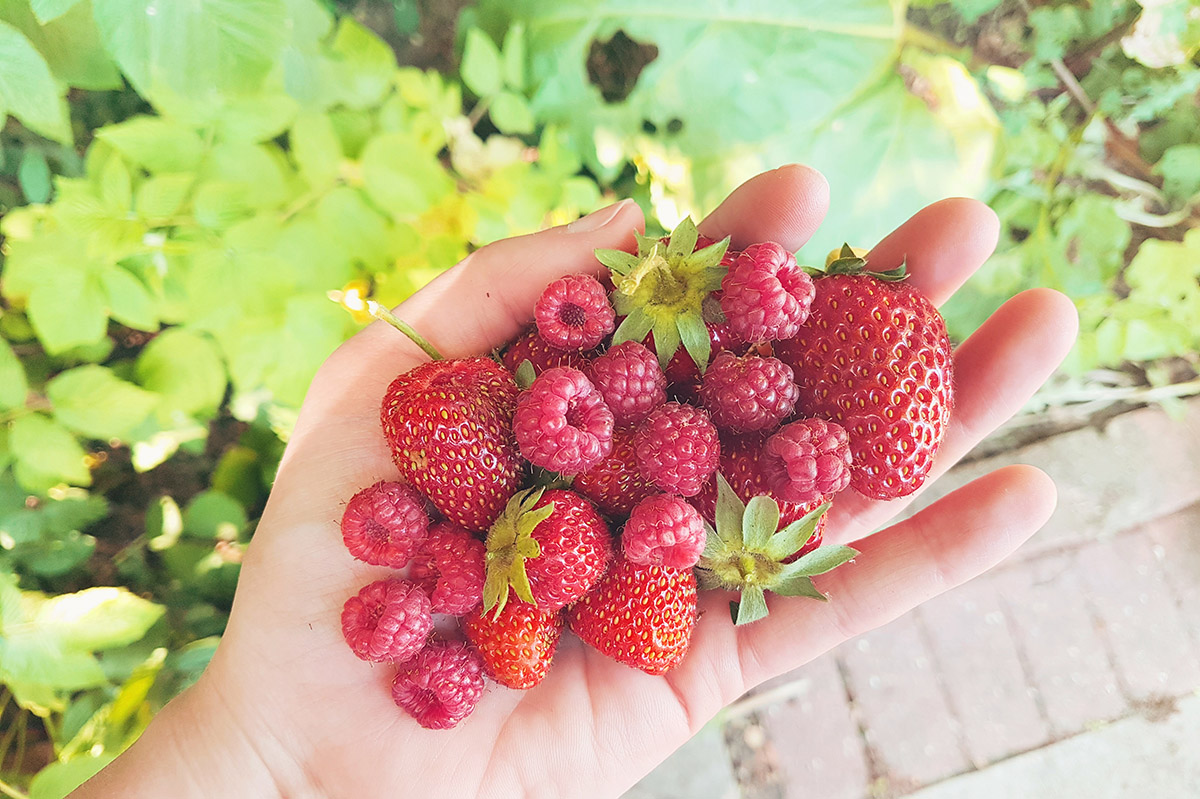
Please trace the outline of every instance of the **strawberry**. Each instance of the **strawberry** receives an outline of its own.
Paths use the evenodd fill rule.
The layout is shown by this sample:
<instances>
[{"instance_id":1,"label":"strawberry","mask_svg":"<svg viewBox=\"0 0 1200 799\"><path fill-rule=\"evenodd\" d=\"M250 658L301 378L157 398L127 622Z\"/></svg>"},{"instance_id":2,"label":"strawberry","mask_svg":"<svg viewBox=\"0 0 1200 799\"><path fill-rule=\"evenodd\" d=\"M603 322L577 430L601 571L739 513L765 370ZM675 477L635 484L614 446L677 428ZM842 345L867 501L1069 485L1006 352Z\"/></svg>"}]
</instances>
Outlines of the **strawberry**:
<instances>
[{"instance_id":1,"label":"strawberry","mask_svg":"<svg viewBox=\"0 0 1200 799\"><path fill-rule=\"evenodd\" d=\"M764 591L786 596L806 596L822 600L828 599L812 584L811 576L828 572L853 558L858 551L844 546L829 546L817 548L797 558L790 557L811 539L830 504L822 504L804 517L780 528L780 508L773 498L762 495L755 496L746 504L740 500L724 477L717 476L716 526L706 529L706 546L697 567L696 577L700 588L736 590L741 594L739 601L731 603L731 614L736 625L743 625L765 617L768 611Z\"/></svg>"},{"instance_id":2,"label":"strawberry","mask_svg":"<svg viewBox=\"0 0 1200 799\"><path fill-rule=\"evenodd\" d=\"M510 585L519 598L547 612L553 612L578 599L590 590L607 568L613 549L612 537L606 524L589 501L574 492L558 489L532 489L515 494L491 528L487 538L487 573L484 586L484 609L494 614L502 612L508 599Z\"/></svg>"},{"instance_id":3,"label":"strawberry","mask_svg":"<svg viewBox=\"0 0 1200 799\"><path fill-rule=\"evenodd\" d=\"M605 459L588 471L575 477L573 484L574 490L591 500L601 512L613 517L626 517L641 500L658 492L652 483L643 477L637 465L634 443L636 426L618 426L613 429L611 454Z\"/></svg>"},{"instance_id":4,"label":"strawberry","mask_svg":"<svg viewBox=\"0 0 1200 799\"><path fill-rule=\"evenodd\" d=\"M563 613L559 612L549 613L523 601L512 601L507 604L499 615L489 614L480 607L462 619L462 627L468 639L482 657L487 671L497 682L514 689L528 689L540 683L548 672L564 623Z\"/></svg>"},{"instance_id":5,"label":"strawberry","mask_svg":"<svg viewBox=\"0 0 1200 799\"><path fill-rule=\"evenodd\" d=\"M405 480L421 491L446 518L474 532L487 529L516 490L520 479L520 461L511 428L518 390L511 374L502 366L484 357L428 361L397 377L388 388L381 407L381 423L395 463Z\"/></svg>"},{"instance_id":6,"label":"strawberry","mask_svg":"<svg viewBox=\"0 0 1200 799\"><path fill-rule=\"evenodd\" d=\"M583 369L590 358L600 353L598 350L586 351L564 351L556 349L541 337L536 328L530 328L510 344L501 355L502 362L515 374L523 362L528 360L533 367L535 375L553 367L566 366Z\"/></svg>"},{"instance_id":7,"label":"strawberry","mask_svg":"<svg viewBox=\"0 0 1200 799\"><path fill-rule=\"evenodd\" d=\"M568 609L568 622L571 630L580 638L603 654L621 663L655 675L663 674L678 665L686 655L697 616L697 584L691 569L673 569L661 566L638 566L620 557L611 569L592 591Z\"/></svg>"},{"instance_id":8,"label":"strawberry","mask_svg":"<svg viewBox=\"0 0 1200 799\"><path fill-rule=\"evenodd\" d=\"M848 431L852 456L851 485L864 495L877 499L893 499L911 494L925 482L946 432L953 401L952 352L944 321L932 304L912 285L904 281L904 266L889 273L867 273L866 263L847 247L818 280L810 315L795 338L775 344L776 356L792 367L801 392L796 412L804 416L814 416L837 422Z\"/></svg>"},{"instance_id":9,"label":"strawberry","mask_svg":"<svg viewBox=\"0 0 1200 799\"><path fill-rule=\"evenodd\" d=\"M779 527L783 527L804 517L823 503L824 497L808 503L787 502L772 492L761 467L764 445L770 433L752 433L743 435L727 435L723 440L719 472L730 485L738 498L743 502L749 502L754 496L767 496L776 502L780 512ZM690 501L711 524L716 522L717 479L715 474ZM822 514L813 536L797 554L803 554L819 545L827 521Z\"/></svg>"}]
</instances>

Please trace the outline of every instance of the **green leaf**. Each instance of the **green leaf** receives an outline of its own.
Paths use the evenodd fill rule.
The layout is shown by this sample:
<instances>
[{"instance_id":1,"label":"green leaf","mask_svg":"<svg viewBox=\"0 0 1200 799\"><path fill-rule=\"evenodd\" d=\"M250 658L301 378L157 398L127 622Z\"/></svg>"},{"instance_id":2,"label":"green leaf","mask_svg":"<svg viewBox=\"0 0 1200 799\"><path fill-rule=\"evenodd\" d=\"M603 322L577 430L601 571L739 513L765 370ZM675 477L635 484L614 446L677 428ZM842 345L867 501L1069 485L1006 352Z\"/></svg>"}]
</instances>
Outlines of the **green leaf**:
<instances>
[{"instance_id":1,"label":"green leaf","mask_svg":"<svg viewBox=\"0 0 1200 799\"><path fill-rule=\"evenodd\" d=\"M138 187L135 204L135 208L139 216L151 224L169 224L170 218L177 214L185 203L195 181L195 175L187 173L153 175L142 182Z\"/></svg>"},{"instance_id":2,"label":"green leaf","mask_svg":"<svg viewBox=\"0 0 1200 799\"><path fill-rule=\"evenodd\" d=\"M716 528L721 538L732 548L740 549L744 546L743 529L743 523L746 507L738 497L725 477L718 472L717 477L717 496L715 508Z\"/></svg>"},{"instance_id":3,"label":"green leaf","mask_svg":"<svg viewBox=\"0 0 1200 799\"><path fill-rule=\"evenodd\" d=\"M170 119L146 116L135 116L123 122L101 128L95 133L98 138L111 146L132 163L143 167L152 172L184 173L193 171L197 168L204 153L204 143L194 129Z\"/></svg>"},{"instance_id":4,"label":"green leaf","mask_svg":"<svg viewBox=\"0 0 1200 799\"><path fill-rule=\"evenodd\" d=\"M31 130L63 143L71 143L72 137L66 104L44 58L18 29L4 22L0 22L0 88L0 108L15 116Z\"/></svg>"},{"instance_id":5,"label":"green leaf","mask_svg":"<svg viewBox=\"0 0 1200 799\"><path fill-rule=\"evenodd\" d=\"M423 150L419 142L404 133L385 133L371 139L362 156L363 177L368 194L385 210L402 219L414 218L454 191L454 185L435 156Z\"/></svg>"},{"instance_id":6,"label":"green leaf","mask_svg":"<svg viewBox=\"0 0 1200 799\"><path fill-rule=\"evenodd\" d=\"M47 500L38 511L46 529L51 535L62 535L74 531L80 531L108 515L108 503L102 495L68 497L60 500ZM78 495L83 491L77 490Z\"/></svg>"},{"instance_id":7,"label":"green leaf","mask_svg":"<svg viewBox=\"0 0 1200 799\"><path fill-rule=\"evenodd\" d=\"M390 86L397 66L394 51L374 33L350 16L344 16L339 20L337 32L330 47L330 53L333 59L332 79L335 84L339 101L351 108L366 108L378 103Z\"/></svg>"},{"instance_id":8,"label":"green leaf","mask_svg":"<svg viewBox=\"0 0 1200 799\"><path fill-rule=\"evenodd\" d=\"M158 319L155 302L145 285L128 271L118 266L104 268L100 275L100 280L105 292L111 316L119 322L134 329L148 331L158 330Z\"/></svg>"},{"instance_id":9,"label":"green leaf","mask_svg":"<svg viewBox=\"0 0 1200 799\"><path fill-rule=\"evenodd\" d=\"M123 215L131 209L133 200L132 189L132 177L128 168L120 157L110 157L106 162L100 174L100 198L105 207L116 214Z\"/></svg>"},{"instance_id":10,"label":"green leaf","mask_svg":"<svg viewBox=\"0 0 1200 799\"><path fill-rule=\"evenodd\" d=\"M27 311L31 323L47 352L53 356L77 346L94 344L105 337L107 326L106 298L103 287L96 275L65 264L55 271L44 274L29 296Z\"/></svg>"},{"instance_id":11,"label":"green leaf","mask_svg":"<svg viewBox=\"0 0 1200 799\"><path fill-rule=\"evenodd\" d=\"M809 541L816 530L820 520L832 505L827 502L809 512L799 519L791 523L774 534L768 543L765 554L774 559L781 561L797 552Z\"/></svg>"},{"instance_id":12,"label":"green leaf","mask_svg":"<svg viewBox=\"0 0 1200 799\"><path fill-rule=\"evenodd\" d=\"M492 121L501 132L508 134L528 134L533 132L535 128L535 118L525 99L511 92L501 92L495 96L489 108L489 114Z\"/></svg>"},{"instance_id":13,"label":"green leaf","mask_svg":"<svg viewBox=\"0 0 1200 799\"><path fill-rule=\"evenodd\" d=\"M7 635L0 642L0 679L9 682L20 682L71 691L104 684L106 679L99 662L92 654L63 648L55 638L39 625L27 624L18 632Z\"/></svg>"},{"instance_id":14,"label":"green leaf","mask_svg":"<svg viewBox=\"0 0 1200 799\"><path fill-rule=\"evenodd\" d=\"M479 28L471 27L467 31L460 71L463 82L477 97L484 98L493 96L500 90L502 83L502 68L500 52L491 38Z\"/></svg>"},{"instance_id":15,"label":"green leaf","mask_svg":"<svg viewBox=\"0 0 1200 799\"><path fill-rule=\"evenodd\" d=\"M176 412L188 415L212 413L219 407L224 397L227 383L227 372L216 346L209 338L186 329L172 328L159 335L143 349L136 363L136 379L145 388L162 396L160 410L165 413Z\"/></svg>"},{"instance_id":16,"label":"green leaf","mask_svg":"<svg viewBox=\"0 0 1200 799\"><path fill-rule=\"evenodd\" d=\"M638 257L630 253L618 250L606 249L597 249L594 253L600 263L618 274L623 275L637 265L639 261Z\"/></svg>"},{"instance_id":17,"label":"green leaf","mask_svg":"<svg viewBox=\"0 0 1200 799\"><path fill-rule=\"evenodd\" d=\"M0 409L8 409L22 407L25 403L28 392L28 384L24 368L7 341L0 339Z\"/></svg>"},{"instance_id":18,"label":"green leaf","mask_svg":"<svg viewBox=\"0 0 1200 799\"><path fill-rule=\"evenodd\" d=\"M117 378L106 366L86 365L60 373L47 384L46 393L53 406L55 418L62 424L87 436L98 439L121 438L146 418L158 402L154 394Z\"/></svg>"},{"instance_id":19,"label":"green leaf","mask_svg":"<svg viewBox=\"0 0 1200 799\"><path fill-rule=\"evenodd\" d=\"M681 340L677 319L657 319L653 325L654 341L654 348L660 365L664 371L680 345Z\"/></svg>"},{"instance_id":20,"label":"green leaf","mask_svg":"<svg viewBox=\"0 0 1200 799\"><path fill-rule=\"evenodd\" d=\"M273 145L261 145L248 142L225 142L212 147L204 174L205 178L241 185L244 189L244 200L254 210L280 206L292 194L292 188L288 186L283 157Z\"/></svg>"},{"instance_id":21,"label":"green leaf","mask_svg":"<svg viewBox=\"0 0 1200 799\"><path fill-rule=\"evenodd\" d=\"M676 321L679 338L689 355L701 374L705 373L711 354L711 341L706 324L701 316L690 313L679 316Z\"/></svg>"},{"instance_id":22,"label":"green leaf","mask_svg":"<svg viewBox=\"0 0 1200 799\"><path fill-rule=\"evenodd\" d=\"M816 588L810 577L803 575L781 576L770 588L772 592L782 596L803 596L827 602L827 597Z\"/></svg>"},{"instance_id":23,"label":"green leaf","mask_svg":"<svg viewBox=\"0 0 1200 799\"><path fill-rule=\"evenodd\" d=\"M1200 144L1178 144L1168 148L1153 171L1163 176L1163 190L1168 196L1178 200L1186 200L1200 193Z\"/></svg>"},{"instance_id":24,"label":"green leaf","mask_svg":"<svg viewBox=\"0 0 1200 799\"><path fill-rule=\"evenodd\" d=\"M226 540L235 540L247 522L245 510L237 500L218 491L209 490L201 493L192 499L183 512L183 533L194 538L218 538Z\"/></svg>"},{"instance_id":25,"label":"green leaf","mask_svg":"<svg viewBox=\"0 0 1200 799\"><path fill-rule=\"evenodd\" d=\"M304 178L311 188L324 189L336 179L343 156L340 143L328 115L310 113L299 116L294 123L289 137L291 154Z\"/></svg>"},{"instance_id":26,"label":"green leaf","mask_svg":"<svg viewBox=\"0 0 1200 799\"><path fill-rule=\"evenodd\" d=\"M32 7L21 0L6 0L0 3L0 17L23 32L34 47L46 60L51 72L60 83L73 87L91 90L111 90L121 88L123 84L119 71L105 50L93 16L91 3L86 0L34 0ZM55 11L51 6L70 7L65 12L48 21L39 18L39 5L45 6L45 11Z\"/></svg>"},{"instance_id":27,"label":"green leaf","mask_svg":"<svg viewBox=\"0 0 1200 799\"><path fill-rule=\"evenodd\" d=\"M91 475L85 463L85 453L72 435L60 425L39 414L31 414L14 419L10 432L10 448L20 467L24 468L30 476L45 477L85 486L91 484ZM18 471L18 478L23 476Z\"/></svg>"},{"instance_id":28,"label":"green leaf","mask_svg":"<svg viewBox=\"0 0 1200 799\"><path fill-rule=\"evenodd\" d=\"M524 90L526 86L526 51L524 26L520 23L509 25L505 33L501 49L503 65L503 74L504 84L510 88L519 92Z\"/></svg>"},{"instance_id":29,"label":"green leaf","mask_svg":"<svg viewBox=\"0 0 1200 799\"><path fill-rule=\"evenodd\" d=\"M826 573L851 560L859 554L857 550L847 546L836 545L820 547L804 555L792 563L785 566L782 576L789 577L797 575L810 576Z\"/></svg>"},{"instance_id":30,"label":"green leaf","mask_svg":"<svg viewBox=\"0 0 1200 799\"><path fill-rule=\"evenodd\" d=\"M33 147L27 147L22 156L18 169L18 181L27 202L32 203L44 203L49 200L51 192L51 171L44 155L41 150Z\"/></svg>"},{"instance_id":31,"label":"green leaf","mask_svg":"<svg viewBox=\"0 0 1200 799\"><path fill-rule=\"evenodd\" d=\"M768 614L768 610L763 589L756 586L748 586L743 588L740 596L735 624L741 626L765 618Z\"/></svg>"},{"instance_id":32,"label":"green leaf","mask_svg":"<svg viewBox=\"0 0 1200 799\"><path fill-rule=\"evenodd\" d=\"M749 551L761 551L766 548L768 542L778 527L780 516L779 507L775 500L768 496L758 495L751 498L746 507L742 522L744 547Z\"/></svg>"},{"instance_id":33,"label":"green leaf","mask_svg":"<svg viewBox=\"0 0 1200 799\"><path fill-rule=\"evenodd\" d=\"M65 762L59 761L52 762L35 775L29 786L29 799L63 799L115 759L116 753L105 752L95 756L88 754L77 756Z\"/></svg>"},{"instance_id":34,"label":"green leaf","mask_svg":"<svg viewBox=\"0 0 1200 799\"><path fill-rule=\"evenodd\" d=\"M125 588L107 586L91 588L51 598L40 605L33 622L44 635L52 636L63 648L87 651L94 651L124 646L142 638L149 629L165 612L165 608L135 595Z\"/></svg>"},{"instance_id":35,"label":"green leaf","mask_svg":"<svg viewBox=\"0 0 1200 799\"><path fill-rule=\"evenodd\" d=\"M216 98L253 91L279 59L289 35L289 16L285 0L192 0L182 3L163 3L158 0L93 0L95 18L108 50L139 93L160 107L202 108Z\"/></svg>"},{"instance_id":36,"label":"green leaf","mask_svg":"<svg viewBox=\"0 0 1200 799\"><path fill-rule=\"evenodd\" d=\"M52 20L62 16L81 0L30 0L30 4L38 22L44 25Z\"/></svg>"},{"instance_id":37,"label":"green leaf","mask_svg":"<svg viewBox=\"0 0 1200 799\"><path fill-rule=\"evenodd\" d=\"M668 240L667 257L685 258L693 253L699 236L698 229L690 216L684 218L673 230Z\"/></svg>"}]
</instances>

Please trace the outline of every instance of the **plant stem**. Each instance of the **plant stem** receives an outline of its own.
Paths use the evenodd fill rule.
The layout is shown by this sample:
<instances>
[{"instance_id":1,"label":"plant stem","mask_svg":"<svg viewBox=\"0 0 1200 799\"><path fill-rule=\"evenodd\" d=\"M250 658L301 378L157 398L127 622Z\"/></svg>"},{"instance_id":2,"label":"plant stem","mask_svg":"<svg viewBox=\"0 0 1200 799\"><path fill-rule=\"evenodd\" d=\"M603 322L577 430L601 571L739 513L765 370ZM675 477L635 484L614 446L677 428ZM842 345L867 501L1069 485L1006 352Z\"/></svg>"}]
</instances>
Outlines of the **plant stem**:
<instances>
[{"instance_id":1,"label":"plant stem","mask_svg":"<svg viewBox=\"0 0 1200 799\"><path fill-rule=\"evenodd\" d=\"M429 342L407 323L397 317L388 309L374 300L368 300L366 304L368 313L373 317L385 322L405 335L434 360L444 360L444 356Z\"/></svg>"},{"instance_id":2,"label":"plant stem","mask_svg":"<svg viewBox=\"0 0 1200 799\"><path fill-rule=\"evenodd\" d=\"M0 780L0 793L12 799L30 799L29 795L24 793Z\"/></svg>"}]
</instances>

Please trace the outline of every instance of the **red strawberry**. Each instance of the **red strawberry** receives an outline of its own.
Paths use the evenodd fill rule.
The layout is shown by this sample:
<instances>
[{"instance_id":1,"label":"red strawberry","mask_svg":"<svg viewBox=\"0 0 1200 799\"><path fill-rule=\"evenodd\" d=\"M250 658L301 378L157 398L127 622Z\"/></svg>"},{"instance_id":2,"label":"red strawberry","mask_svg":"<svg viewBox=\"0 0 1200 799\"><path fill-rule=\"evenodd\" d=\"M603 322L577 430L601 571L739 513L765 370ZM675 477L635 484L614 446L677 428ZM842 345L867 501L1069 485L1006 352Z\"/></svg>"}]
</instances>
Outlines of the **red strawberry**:
<instances>
[{"instance_id":1,"label":"red strawberry","mask_svg":"<svg viewBox=\"0 0 1200 799\"><path fill-rule=\"evenodd\" d=\"M613 543L608 527L588 500L571 491L535 489L521 492L514 496L489 531L487 541L487 574L484 587L484 609L493 614L504 609L511 586L519 598L547 612L553 612L575 601L588 592L605 571L612 554Z\"/></svg>"},{"instance_id":2,"label":"red strawberry","mask_svg":"<svg viewBox=\"0 0 1200 799\"><path fill-rule=\"evenodd\" d=\"M463 618L462 626L468 639L482 657L487 671L498 682L513 689L527 689L539 684L548 672L564 623L562 612L547 613L523 601L511 601L496 617L480 608Z\"/></svg>"},{"instance_id":3,"label":"red strawberry","mask_svg":"<svg viewBox=\"0 0 1200 799\"><path fill-rule=\"evenodd\" d=\"M848 431L853 459L850 485L870 498L891 499L911 494L924 483L945 434L953 402L952 352L944 321L932 304L912 284L902 281L902 269L887 274L865 273L865 262L845 249L842 257L829 265L826 276L816 279L816 295L809 318L794 339L776 343L776 356L792 367L801 392L796 412L805 416L815 416L838 422Z\"/></svg>"},{"instance_id":4,"label":"red strawberry","mask_svg":"<svg viewBox=\"0 0 1200 799\"><path fill-rule=\"evenodd\" d=\"M520 336L504 350L501 356L503 363L515 374L521 363L527 360L533 365L535 375L547 369L562 366L568 366L582 370L591 357L599 353L595 350L564 352L553 347L540 336L536 328L531 328Z\"/></svg>"},{"instance_id":5,"label":"red strawberry","mask_svg":"<svg viewBox=\"0 0 1200 799\"><path fill-rule=\"evenodd\" d=\"M783 501L771 491L767 479L760 468L765 442L771 433L753 433L741 435L727 435L722 441L719 472L730 484L738 498L743 502L748 502L753 496L768 496L777 501L780 511L779 529L802 518L822 504L824 498L820 497L810 503L796 503ZM717 482L715 476L706 482L699 494L689 500L710 523L715 523L715 511L717 491ZM800 554L810 551L820 545L827 516L822 516L813 536L805 545Z\"/></svg>"},{"instance_id":6,"label":"red strawberry","mask_svg":"<svg viewBox=\"0 0 1200 799\"><path fill-rule=\"evenodd\" d=\"M397 377L388 388L381 409L382 427L394 460L405 480L421 491L446 518L471 530L486 530L515 491L520 480L520 461L510 428L518 390L511 374L502 366L486 358L438 360L425 363Z\"/></svg>"},{"instance_id":7,"label":"red strawberry","mask_svg":"<svg viewBox=\"0 0 1200 799\"><path fill-rule=\"evenodd\" d=\"M601 512L614 517L626 517L640 501L659 491L641 473L637 465L634 444L636 426L619 426L613 429L611 454L592 469L576 477L573 483L574 490L591 500Z\"/></svg>"},{"instance_id":8,"label":"red strawberry","mask_svg":"<svg viewBox=\"0 0 1200 799\"><path fill-rule=\"evenodd\" d=\"M581 639L608 657L651 674L663 674L678 665L687 653L696 619L697 601L697 584L691 568L678 570L660 566L638 566L620 558L594 589L568 610L569 627Z\"/></svg>"}]
</instances>

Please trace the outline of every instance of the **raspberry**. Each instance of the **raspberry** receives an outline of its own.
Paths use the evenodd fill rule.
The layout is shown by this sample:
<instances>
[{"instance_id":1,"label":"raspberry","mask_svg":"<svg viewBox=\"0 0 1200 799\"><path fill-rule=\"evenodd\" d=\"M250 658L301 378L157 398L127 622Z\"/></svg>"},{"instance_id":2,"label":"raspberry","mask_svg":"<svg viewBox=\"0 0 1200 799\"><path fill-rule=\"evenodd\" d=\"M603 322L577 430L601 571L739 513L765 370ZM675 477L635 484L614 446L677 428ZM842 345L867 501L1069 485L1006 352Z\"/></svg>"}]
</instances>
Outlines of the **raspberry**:
<instances>
[{"instance_id":1,"label":"raspberry","mask_svg":"<svg viewBox=\"0 0 1200 799\"><path fill-rule=\"evenodd\" d=\"M584 372L599 391L612 413L617 424L635 424L643 419L656 407L666 402L666 379L654 353L640 343L627 341L612 348L588 364Z\"/></svg>"},{"instance_id":2,"label":"raspberry","mask_svg":"<svg viewBox=\"0 0 1200 799\"><path fill-rule=\"evenodd\" d=\"M700 392L705 407L710 413L714 424L720 429L736 433L742 433L774 428L791 413L799 395L799 389L794 380L792 370L778 359L753 355L739 356L722 351L710 365L703 379Z\"/></svg>"},{"instance_id":3,"label":"raspberry","mask_svg":"<svg viewBox=\"0 0 1200 799\"><path fill-rule=\"evenodd\" d=\"M747 342L788 339L796 336L809 311L816 294L814 282L797 264L793 255L777 244L768 242L749 246L739 256L722 281L723 296L721 306L734 333Z\"/></svg>"},{"instance_id":4,"label":"raspberry","mask_svg":"<svg viewBox=\"0 0 1200 799\"><path fill-rule=\"evenodd\" d=\"M569 275L554 281L546 287L535 306L536 325L542 338L551 345L563 350L580 350L593 348L615 329L615 315L604 288L596 278L586 275Z\"/></svg>"},{"instance_id":5,"label":"raspberry","mask_svg":"<svg viewBox=\"0 0 1200 799\"><path fill-rule=\"evenodd\" d=\"M515 374L521 363L527 360L533 365L535 375L553 367L566 366L583 369L590 356L597 354L596 351L564 351L553 347L540 336L535 328L531 328L519 337L503 351L501 358L504 365Z\"/></svg>"},{"instance_id":6,"label":"raspberry","mask_svg":"<svg viewBox=\"0 0 1200 799\"><path fill-rule=\"evenodd\" d=\"M763 450L760 469L772 492L783 500L799 503L824 502L848 486L852 459L847 431L835 422L812 418L786 424L767 440Z\"/></svg>"},{"instance_id":7,"label":"raspberry","mask_svg":"<svg viewBox=\"0 0 1200 799\"><path fill-rule=\"evenodd\" d=\"M482 661L478 654L461 642L439 643L431 644L423 649L411 660L401 665L392 683L392 698L397 705L406 711L423 727L430 729L447 729L455 726L472 712L482 696L485 687Z\"/></svg>"},{"instance_id":8,"label":"raspberry","mask_svg":"<svg viewBox=\"0 0 1200 799\"><path fill-rule=\"evenodd\" d=\"M462 616L481 604L485 570L486 545L460 526L446 521L431 524L427 538L418 552L409 572L409 577L431 598L432 612Z\"/></svg>"},{"instance_id":9,"label":"raspberry","mask_svg":"<svg viewBox=\"0 0 1200 799\"><path fill-rule=\"evenodd\" d=\"M696 495L715 471L719 462L720 448L717 432L705 411L691 406L669 401L653 411L639 426L635 438L636 460L643 475L662 491L688 496Z\"/></svg>"},{"instance_id":10,"label":"raspberry","mask_svg":"<svg viewBox=\"0 0 1200 799\"><path fill-rule=\"evenodd\" d=\"M618 426L614 428L611 454L597 465L576 477L572 484L575 491L591 500L600 511L611 516L627 517L637 503L656 492L655 488L641 473L637 465L634 443L636 430L633 426Z\"/></svg>"},{"instance_id":11,"label":"raspberry","mask_svg":"<svg viewBox=\"0 0 1200 799\"><path fill-rule=\"evenodd\" d=\"M414 488L400 483L381 481L356 493L347 504L340 524L344 543L354 557L369 564L399 569L406 565L426 536L429 519L425 509L425 500Z\"/></svg>"},{"instance_id":12,"label":"raspberry","mask_svg":"<svg viewBox=\"0 0 1200 799\"><path fill-rule=\"evenodd\" d=\"M659 494L645 499L634 508L624 529L622 540L626 560L639 565L662 566L677 569L690 569L696 565L706 545L706 534L703 520L699 512L682 498L666 494Z\"/></svg>"},{"instance_id":13,"label":"raspberry","mask_svg":"<svg viewBox=\"0 0 1200 799\"><path fill-rule=\"evenodd\" d=\"M519 398L513 421L513 431L522 456L532 464L564 474L576 474L588 470L609 455L612 443L613 415L605 404L601 395L581 371L568 367L557 367L543 372Z\"/></svg>"},{"instance_id":14,"label":"raspberry","mask_svg":"<svg viewBox=\"0 0 1200 799\"><path fill-rule=\"evenodd\" d=\"M361 659L375 662L408 660L420 650L428 637L433 625L429 598L413 583L395 579L382 579L368 585L344 604L341 618L343 633L352 650Z\"/></svg>"}]
</instances>

